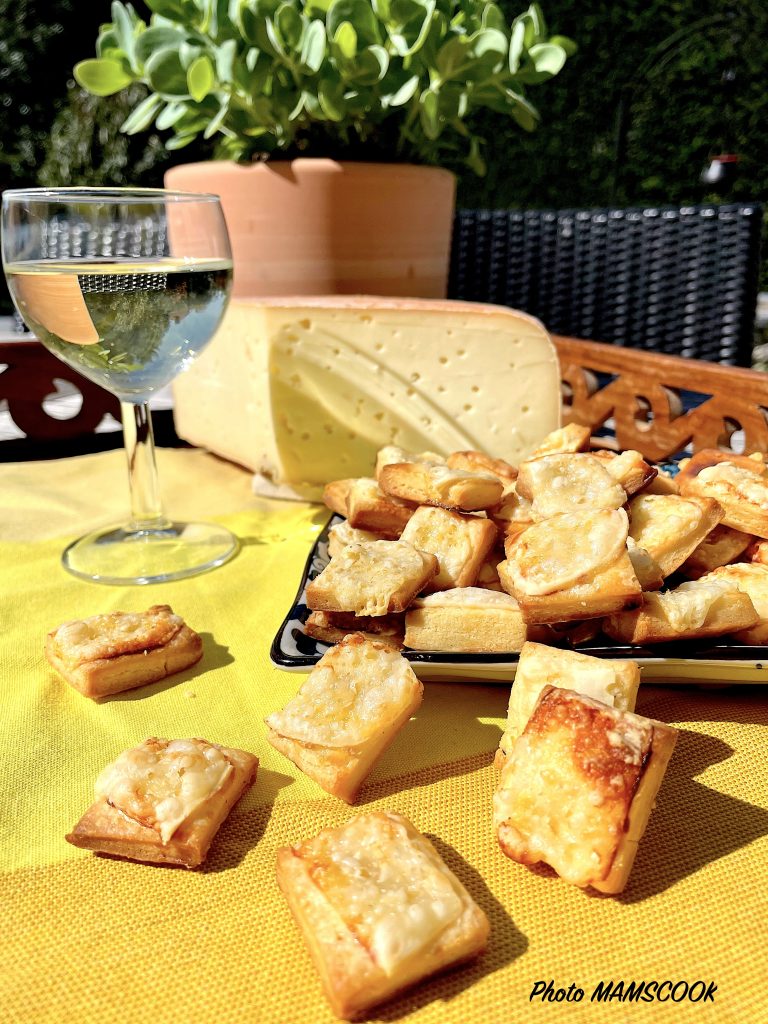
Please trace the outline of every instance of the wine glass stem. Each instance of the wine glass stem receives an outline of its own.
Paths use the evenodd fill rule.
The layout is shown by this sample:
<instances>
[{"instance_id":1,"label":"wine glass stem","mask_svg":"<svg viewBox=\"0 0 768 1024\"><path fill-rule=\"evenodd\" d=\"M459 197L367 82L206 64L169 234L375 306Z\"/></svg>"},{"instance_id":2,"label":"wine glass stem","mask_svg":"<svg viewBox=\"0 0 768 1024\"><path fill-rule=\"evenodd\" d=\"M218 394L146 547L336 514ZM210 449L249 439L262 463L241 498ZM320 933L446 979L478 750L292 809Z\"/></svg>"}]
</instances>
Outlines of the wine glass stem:
<instances>
[{"instance_id":1,"label":"wine glass stem","mask_svg":"<svg viewBox=\"0 0 768 1024\"><path fill-rule=\"evenodd\" d=\"M121 402L121 409L128 466L131 503L131 529L137 531L162 529L168 526L159 492L151 414L147 403L138 404Z\"/></svg>"}]
</instances>

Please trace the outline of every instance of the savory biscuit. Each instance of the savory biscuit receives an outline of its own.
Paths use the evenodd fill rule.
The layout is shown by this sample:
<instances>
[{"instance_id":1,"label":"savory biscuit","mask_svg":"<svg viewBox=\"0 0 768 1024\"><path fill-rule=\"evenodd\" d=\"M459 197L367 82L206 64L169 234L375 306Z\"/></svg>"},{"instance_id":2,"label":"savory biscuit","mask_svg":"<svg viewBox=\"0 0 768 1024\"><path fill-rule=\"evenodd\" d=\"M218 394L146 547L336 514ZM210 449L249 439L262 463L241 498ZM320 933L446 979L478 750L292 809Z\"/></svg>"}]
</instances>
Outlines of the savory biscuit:
<instances>
[{"instance_id":1,"label":"savory biscuit","mask_svg":"<svg viewBox=\"0 0 768 1024\"><path fill-rule=\"evenodd\" d=\"M526 638L526 625L517 601L508 594L476 587L466 587L430 594L415 601L405 615L405 645L414 650L483 653L519 652Z\"/></svg>"},{"instance_id":2,"label":"savory biscuit","mask_svg":"<svg viewBox=\"0 0 768 1024\"><path fill-rule=\"evenodd\" d=\"M628 535L627 542L627 549L633 569L643 591L659 590L664 584L664 575L658 563L654 560L646 549L638 544L632 537Z\"/></svg>"},{"instance_id":3,"label":"savory biscuit","mask_svg":"<svg viewBox=\"0 0 768 1024\"><path fill-rule=\"evenodd\" d=\"M378 476L380 488L390 496L417 503L470 512L489 509L499 503L505 487L498 477L490 474L450 468L444 464L424 462L408 462L384 465Z\"/></svg>"},{"instance_id":4,"label":"savory biscuit","mask_svg":"<svg viewBox=\"0 0 768 1024\"><path fill-rule=\"evenodd\" d=\"M539 520L563 513L604 508L609 509L618 509L627 501L627 493L608 471L601 459L587 453L549 455L526 461L520 467L516 485L516 493L531 503L532 518Z\"/></svg>"},{"instance_id":5,"label":"savory biscuit","mask_svg":"<svg viewBox=\"0 0 768 1024\"><path fill-rule=\"evenodd\" d=\"M516 531L521 524L527 527L534 521L530 502L517 493L516 484L512 483L505 488L498 504L486 512L488 516L503 534Z\"/></svg>"},{"instance_id":6,"label":"savory biscuit","mask_svg":"<svg viewBox=\"0 0 768 1024\"><path fill-rule=\"evenodd\" d=\"M762 457L742 456L710 449L698 452L686 462L677 477L680 493L686 497L697 496L716 500L723 508L722 524L743 532L768 539L768 477Z\"/></svg>"},{"instance_id":7,"label":"savory biscuit","mask_svg":"<svg viewBox=\"0 0 768 1024\"><path fill-rule=\"evenodd\" d=\"M375 479L369 478L360 478L352 480L346 502L348 522L352 528L374 531L388 538L398 538L417 506L382 493Z\"/></svg>"},{"instance_id":8,"label":"savory biscuit","mask_svg":"<svg viewBox=\"0 0 768 1024\"><path fill-rule=\"evenodd\" d=\"M247 752L210 743L202 739L170 740L152 738L123 753L100 773L95 786L96 800L66 838L72 845L97 852L148 862L174 864L194 868L204 861L214 836L234 805L255 780L259 759Z\"/></svg>"},{"instance_id":9,"label":"savory biscuit","mask_svg":"<svg viewBox=\"0 0 768 1024\"><path fill-rule=\"evenodd\" d=\"M360 786L376 761L419 707L422 701L423 687L404 658L390 644L365 639L361 634L350 634L324 654L303 683L295 697L281 710L275 712L266 719L268 741L327 792L348 802L353 801Z\"/></svg>"},{"instance_id":10,"label":"savory biscuit","mask_svg":"<svg viewBox=\"0 0 768 1024\"><path fill-rule=\"evenodd\" d=\"M435 556L418 550L405 541L376 541L367 543L352 543L345 546L306 588L306 604L312 610L353 612L357 615L381 615L404 610L412 600L438 572L438 562Z\"/></svg>"},{"instance_id":11,"label":"savory biscuit","mask_svg":"<svg viewBox=\"0 0 768 1024\"><path fill-rule=\"evenodd\" d=\"M142 613L112 612L64 623L48 634L45 647L46 658L68 683L85 696L96 699L163 679L196 663L203 655L202 639L167 605L154 605Z\"/></svg>"},{"instance_id":12,"label":"savory biscuit","mask_svg":"<svg viewBox=\"0 0 768 1024\"><path fill-rule=\"evenodd\" d=\"M522 648L509 700L506 726L500 742L496 763L499 768L511 751L518 736L522 734L543 689L547 686L554 686L576 692L623 711L633 712L640 680L640 671L637 662L597 658L571 651L562 650L538 643L528 642Z\"/></svg>"},{"instance_id":13,"label":"savory biscuit","mask_svg":"<svg viewBox=\"0 0 768 1024\"><path fill-rule=\"evenodd\" d=\"M439 572L427 584L426 590L445 590L455 587L470 587L474 584L482 564L498 537L497 527L488 519L430 506L419 506L403 530L401 538L421 551L433 554L438 560Z\"/></svg>"},{"instance_id":14,"label":"savory biscuit","mask_svg":"<svg viewBox=\"0 0 768 1024\"><path fill-rule=\"evenodd\" d=\"M340 1018L353 1020L407 987L436 972L476 957L485 947L490 928L486 916L430 843L407 819L391 811L376 811L353 818L339 828L327 829L297 846L280 848L277 855L277 880L310 952L332 1010Z\"/></svg>"},{"instance_id":15,"label":"savory biscuit","mask_svg":"<svg viewBox=\"0 0 768 1024\"><path fill-rule=\"evenodd\" d=\"M517 477L518 469L503 460L490 457L479 451L468 450L451 453L447 459L447 465L453 469L461 469L475 472L488 473L497 477L506 486L514 482Z\"/></svg>"},{"instance_id":16,"label":"savory biscuit","mask_svg":"<svg viewBox=\"0 0 768 1024\"><path fill-rule=\"evenodd\" d=\"M329 557L334 557L347 545L351 543L376 541L383 538L376 532L352 528L348 521L335 524L328 532L328 551Z\"/></svg>"},{"instance_id":17,"label":"savory biscuit","mask_svg":"<svg viewBox=\"0 0 768 1024\"><path fill-rule=\"evenodd\" d=\"M513 543L507 543L507 559L498 566L500 580L505 590L516 598L528 623L554 623L592 618L641 603L641 588L632 568L626 545L628 526L627 516L623 509L600 509L592 511L560 514L531 526Z\"/></svg>"},{"instance_id":18,"label":"savory biscuit","mask_svg":"<svg viewBox=\"0 0 768 1024\"><path fill-rule=\"evenodd\" d=\"M758 562L736 563L716 568L702 579L729 582L734 584L749 597L759 617L759 621L754 626L734 631L731 636L736 643L748 645L768 645L768 567Z\"/></svg>"},{"instance_id":19,"label":"savory biscuit","mask_svg":"<svg viewBox=\"0 0 768 1024\"><path fill-rule=\"evenodd\" d=\"M563 454L584 451L589 447L591 432L590 427L575 423L571 423L548 434L537 448L528 457L532 459L551 454Z\"/></svg>"},{"instance_id":20,"label":"savory biscuit","mask_svg":"<svg viewBox=\"0 0 768 1024\"><path fill-rule=\"evenodd\" d=\"M354 479L345 479L328 482L325 486L322 495L322 500L327 507L336 513L346 517L348 509L348 498Z\"/></svg>"},{"instance_id":21,"label":"savory biscuit","mask_svg":"<svg viewBox=\"0 0 768 1024\"><path fill-rule=\"evenodd\" d=\"M671 591L645 594L642 608L613 614L603 622L603 631L613 639L629 644L651 644L675 640L721 636L756 626L760 618L747 594L740 591L734 582L714 579L710 577L684 583Z\"/></svg>"},{"instance_id":22,"label":"savory biscuit","mask_svg":"<svg viewBox=\"0 0 768 1024\"><path fill-rule=\"evenodd\" d=\"M629 497L646 488L656 478L658 469L644 460L640 452L629 449L618 453L604 449L591 453L601 461L609 473L621 486L626 492Z\"/></svg>"},{"instance_id":23,"label":"savory biscuit","mask_svg":"<svg viewBox=\"0 0 768 1024\"><path fill-rule=\"evenodd\" d=\"M714 527L710 533L704 538L680 567L680 573L691 579L697 579L714 569L732 562L745 552L753 540L751 535L721 524Z\"/></svg>"},{"instance_id":24,"label":"savory biscuit","mask_svg":"<svg viewBox=\"0 0 768 1024\"><path fill-rule=\"evenodd\" d=\"M388 465L406 463L417 463L446 465L447 461L444 457L436 453L429 451L418 453L409 452L397 446L389 445L378 450L375 467L375 476L378 481L382 469Z\"/></svg>"},{"instance_id":25,"label":"savory biscuit","mask_svg":"<svg viewBox=\"0 0 768 1024\"><path fill-rule=\"evenodd\" d=\"M590 886L607 894L623 891L677 737L676 730L659 722L611 707L568 689L547 686L542 692L522 734L517 739L502 770L493 802L493 818L499 844L506 855L521 864L547 863L566 881L581 887Z\"/></svg>"},{"instance_id":26,"label":"savory biscuit","mask_svg":"<svg viewBox=\"0 0 768 1024\"><path fill-rule=\"evenodd\" d=\"M304 633L327 644L338 643L351 633L359 633L367 639L388 643L398 649L403 646L404 632L404 615L359 616L346 612L337 612L315 611L309 615L304 625Z\"/></svg>"},{"instance_id":27,"label":"savory biscuit","mask_svg":"<svg viewBox=\"0 0 768 1024\"><path fill-rule=\"evenodd\" d=\"M680 567L723 517L723 510L717 502L707 498L640 494L629 502L628 510L630 519L629 535L640 547L644 548L660 568L665 578Z\"/></svg>"}]
</instances>

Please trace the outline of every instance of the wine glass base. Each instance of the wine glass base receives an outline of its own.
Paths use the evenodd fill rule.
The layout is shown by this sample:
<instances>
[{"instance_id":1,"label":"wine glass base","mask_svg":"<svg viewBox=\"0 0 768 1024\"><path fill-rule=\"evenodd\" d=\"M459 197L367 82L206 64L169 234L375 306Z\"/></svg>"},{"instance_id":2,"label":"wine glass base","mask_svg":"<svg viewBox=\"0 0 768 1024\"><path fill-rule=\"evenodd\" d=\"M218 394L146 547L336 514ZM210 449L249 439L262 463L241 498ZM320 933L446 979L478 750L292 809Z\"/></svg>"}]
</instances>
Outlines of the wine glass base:
<instances>
[{"instance_id":1,"label":"wine glass base","mask_svg":"<svg viewBox=\"0 0 768 1024\"><path fill-rule=\"evenodd\" d=\"M69 545L62 554L62 564L67 571L82 579L108 584L140 585L177 580L204 572L221 565L237 553L239 546L238 538L224 527L215 524L170 522L157 529L134 530L129 527L107 528L87 534Z\"/></svg>"}]
</instances>

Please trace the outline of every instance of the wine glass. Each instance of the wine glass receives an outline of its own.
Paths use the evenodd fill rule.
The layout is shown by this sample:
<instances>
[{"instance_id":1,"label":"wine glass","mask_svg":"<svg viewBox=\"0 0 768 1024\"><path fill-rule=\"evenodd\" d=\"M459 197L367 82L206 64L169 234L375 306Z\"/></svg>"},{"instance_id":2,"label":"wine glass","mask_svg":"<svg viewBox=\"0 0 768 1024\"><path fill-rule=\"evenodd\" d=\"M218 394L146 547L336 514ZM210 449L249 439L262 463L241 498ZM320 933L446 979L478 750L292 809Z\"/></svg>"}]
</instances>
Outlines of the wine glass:
<instances>
[{"instance_id":1,"label":"wine glass","mask_svg":"<svg viewBox=\"0 0 768 1024\"><path fill-rule=\"evenodd\" d=\"M131 517L127 524L93 531L68 546L61 557L65 568L78 577L105 583L142 584L183 578L218 566L237 552L238 538L218 524L172 522L165 516L159 494L149 399L189 364L213 337L228 303L232 274L231 248L218 196L149 189L89 188L5 190L2 208L2 258L8 286L19 313L40 341L57 356L120 399L129 473Z\"/></svg>"}]
</instances>

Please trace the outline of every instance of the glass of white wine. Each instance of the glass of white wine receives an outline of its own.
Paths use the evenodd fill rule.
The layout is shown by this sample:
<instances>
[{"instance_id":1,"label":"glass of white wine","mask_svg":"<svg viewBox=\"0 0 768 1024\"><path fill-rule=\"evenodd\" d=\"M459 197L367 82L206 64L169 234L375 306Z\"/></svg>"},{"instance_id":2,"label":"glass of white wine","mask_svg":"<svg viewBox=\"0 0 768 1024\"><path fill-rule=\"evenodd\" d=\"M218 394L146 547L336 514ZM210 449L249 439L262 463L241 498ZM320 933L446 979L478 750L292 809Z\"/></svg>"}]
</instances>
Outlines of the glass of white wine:
<instances>
[{"instance_id":1,"label":"glass of white wine","mask_svg":"<svg viewBox=\"0 0 768 1024\"><path fill-rule=\"evenodd\" d=\"M186 577L218 566L237 552L238 540L231 532L216 524L173 522L165 516L159 493L149 400L198 355L215 333L228 303L232 277L231 249L224 216L217 196L148 189L57 188L4 191L2 209L2 253L4 270L15 305L30 329L52 353L120 398L131 493L131 518L127 524L97 530L68 545L61 558L66 569L79 577L110 584L152 583Z\"/></svg>"}]
</instances>

